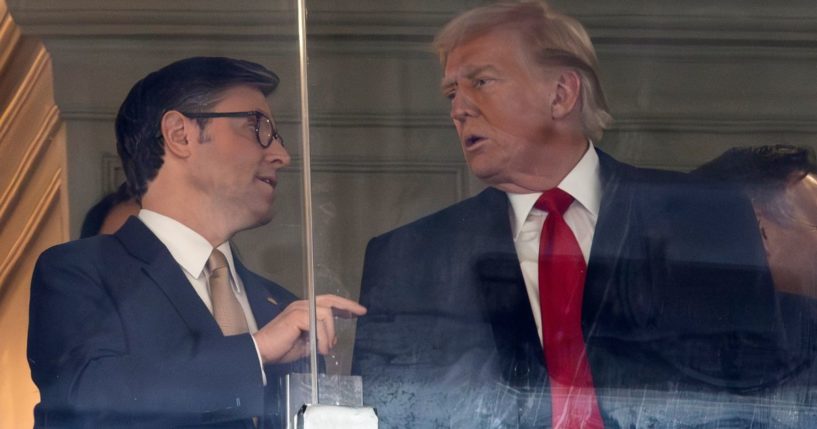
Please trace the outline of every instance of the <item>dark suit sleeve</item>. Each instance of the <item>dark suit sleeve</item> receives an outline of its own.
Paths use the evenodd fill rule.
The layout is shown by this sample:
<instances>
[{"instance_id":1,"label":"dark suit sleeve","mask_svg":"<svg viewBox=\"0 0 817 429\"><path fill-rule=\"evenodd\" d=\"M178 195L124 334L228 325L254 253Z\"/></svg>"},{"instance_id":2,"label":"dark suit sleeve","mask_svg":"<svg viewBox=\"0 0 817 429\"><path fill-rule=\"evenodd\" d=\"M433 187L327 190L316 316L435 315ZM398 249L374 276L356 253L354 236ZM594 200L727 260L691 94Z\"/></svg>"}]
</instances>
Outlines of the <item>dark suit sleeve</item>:
<instances>
[{"instance_id":1,"label":"dark suit sleeve","mask_svg":"<svg viewBox=\"0 0 817 429\"><path fill-rule=\"evenodd\" d=\"M443 326L453 325L438 311L428 312L419 304L424 297L430 307L437 303L435 297L424 294L425 284L412 271L424 271L414 260L410 266L397 264L408 245L402 240L394 240L391 236L372 238L367 247L361 288L360 303L368 308L368 314L358 319L352 373L363 377L364 404L377 408L381 427L397 428L410 421L413 427L450 427L443 404L450 403L445 397L449 390L444 380L450 368L444 357L446 348L437 346L442 341L456 339L449 336L441 337L438 333Z\"/></svg>"},{"instance_id":2,"label":"dark suit sleeve","mask_svg":"<svg viewBox=\"0 0 817 429\"><path fill-rule=\"evenodd\" d=\"M638 169L632 172L605 196L603 211L599 218L585 291L583 319L593 377L597 385L618 387L667 386L670 380L686 389L728 391L748 394L774 385L787 378L796 364L790 361L774 304L775 295L767 269L756 221L749 201L733 187L689 179L686 175Z\"/></svg>"},{"instance_id":3,"label":"dark suit sleeve","mask_svg":"<svg viewBox=\"0 0 817 429\"><path fill-rule=\"evenodd\" d=\"M40 389L42 401L35 412L40 423L76 422L87 416L96 416L94 421L114 424L119 419L128 419L137 416L147 422L152 418L165 422L177 418L186 424L245 418L263 413L263 388L256 353L250 336L186 338L172 329L155 334L164 347L148 350L140 346L134 326L145 321L123 319L119 307L128 296L113 298L97 267L84 261L79 253L57 248L43 254L37 264L32 281L28 353L33 379Z\"/></svg>"},{"instance_id":4,"label":"dark suit sleeve","mask_svg":"<svg viewBox=\"0 0 817 429\"><path fill-rule=\"evenodd\" d=\"M490 223L482 211L453 209L372 239L367 246L361 289L360 302L369 309L366 315L358 319L352 373L362 376L364 403L377 409L381 428L426 427L498 427L499 422L514 421L518 413L514 395L494 377L502 363L496 351L490 322L484 313L477 265L480 258L497 248L495 235L456 226ZM497 223L508 229L506 212L498 210ZM508 246L513 249L508 232Z\"/></svg>"}]
</instances>

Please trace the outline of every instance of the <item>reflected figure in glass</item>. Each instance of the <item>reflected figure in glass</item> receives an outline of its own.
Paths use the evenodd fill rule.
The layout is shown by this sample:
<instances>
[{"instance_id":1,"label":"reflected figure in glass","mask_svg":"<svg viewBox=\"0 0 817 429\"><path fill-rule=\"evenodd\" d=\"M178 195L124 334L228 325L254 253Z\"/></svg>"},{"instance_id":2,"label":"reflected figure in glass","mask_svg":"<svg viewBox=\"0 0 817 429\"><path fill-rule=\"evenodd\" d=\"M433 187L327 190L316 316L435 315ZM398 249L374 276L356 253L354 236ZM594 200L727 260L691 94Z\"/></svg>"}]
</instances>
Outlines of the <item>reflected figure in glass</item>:
<instances>
[{"instance_id":1,"label":"reflected figure in glass","mask_svg":"<svg viewBox=\"0 0 817 429\"><path fill-rule=\"evenodd\" d=\"M743 188L749 196L753 205L776 288L783 292L817 298L817 217L817 165L813 151L806 148L787 145L776 145L748 148L734 148L696 169L696 174L735 183Z\"/></svg>"}]
</instances>

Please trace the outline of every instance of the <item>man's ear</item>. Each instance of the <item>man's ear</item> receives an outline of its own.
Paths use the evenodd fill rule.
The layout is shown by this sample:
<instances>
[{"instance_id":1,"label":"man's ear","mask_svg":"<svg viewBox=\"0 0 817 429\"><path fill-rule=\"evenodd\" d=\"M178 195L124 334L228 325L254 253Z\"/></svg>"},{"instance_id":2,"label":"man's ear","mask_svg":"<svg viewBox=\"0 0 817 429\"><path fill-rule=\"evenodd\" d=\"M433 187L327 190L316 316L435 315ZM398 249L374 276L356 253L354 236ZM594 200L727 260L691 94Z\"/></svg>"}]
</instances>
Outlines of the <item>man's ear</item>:
<instances>
[{"instance_id":1,"label":"man's ear","mask_svg":"<svg viewBox=\"0 0 817 429\"><path fill-rule=\"evenodd\" d=\"M754 210L765 253L767 258L770 256L770 250L768 241L767 228L769 227L769 223L772 222L764 213L760 208L755 207Z\"/></svg>"},{"instance_id":2,"label":"man's ear","mask_svg":"<svg viewBox=\"0 0 817 429\"><path fill-rule=\"evenodd\" d=\"M190 147L187 136L191 126L184 116L179 111L171 110L164 114L161 120L161 131L165 146L166 152L178 158L187 158L190 154Z\"/></svg>"},{"instance_id":3,"label":"man's ear","mask_svg":"<svg viewBox=\"0 0 817 429\"><path fill-rule=\"evenodd\" d=\"M581 90L581 80L577 72L571 69L565 69L560 72L556 85L555 91L552 98L551 105L552 119L563 119L572 112L579 102L579 98Z\"/></svg>"}]
</instances>

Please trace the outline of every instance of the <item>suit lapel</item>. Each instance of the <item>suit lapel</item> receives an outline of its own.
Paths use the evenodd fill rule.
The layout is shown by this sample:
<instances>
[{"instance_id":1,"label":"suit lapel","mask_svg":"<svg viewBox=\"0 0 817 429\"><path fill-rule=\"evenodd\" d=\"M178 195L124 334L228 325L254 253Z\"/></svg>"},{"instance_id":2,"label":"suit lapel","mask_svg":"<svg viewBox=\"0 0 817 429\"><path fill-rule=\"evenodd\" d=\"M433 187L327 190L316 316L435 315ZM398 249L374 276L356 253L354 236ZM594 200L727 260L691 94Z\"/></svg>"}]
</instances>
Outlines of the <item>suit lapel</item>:
<instances>
[{"instance_id":1,"label":"suit lapel","mask_svg":"<svg viewBox=\"0 0 817 429\"><path fill-rule=\"evenodd\" d=\"M585 283L582 312L582 326L586 342L598 335L608 335L598 329L603 327L616 329L619 322L625 319L619 314L602 315L601 308L609 308L612 303L617 309L625 297L619 295L622 291L615 289L618 282L616 271L619 263L641 257L642 256L628 254L634 250L626 246L630 226L638 223L635 207L633 179L628 177L629 167L616 161L604 153L598 150L602 183L602 199L588 266L588 271ZM612 317L612 320L599 320L603 317Z\"/></svg>"},{"instance_id":2,"label":"suit lapel","mask_svg":"<svg viewBox=\"0 0 817 429\"><path fill-rule=\"evenodd\" d=\"M475 247L478 251L477 270L480 280L485 308L492 327L497 348L502 361L503 378L512 386L522 387L538 376L543 375L544 359L534 319L530 307L530 303L513 240L509 218L509 202L504 192L492 188L483 192L479 197L480 224L484 225L483 233Z\"/></svg>"},{"instance_id":3,"label":"suit lapel","mask_svg":"<svg viewBox=\"0 0 817 429\"><path fill-rule=\"evenodd\" d=\"M204 334L221 335L220 329L208 309L198 296L180 267L166 248L156 236L136 217L131 217L126 223L115 235L132 256L142 262L142 272L148 277L150 281L162 290L191 330L195 332Z\"/></svg>"},{"instance_id":4,"label":"suit lapel","mask_svg":"<svg viewBox=\"0 0 817 429\"><path fill-rule=\"evenodd\" d=\"M280 313L291 302L291 298L282 294L275 294L271 288L265 287L269 282L250 271L236 258L234 258L234 263L238 274L241 278L257 325L260 329Z\"/></svg>"},{"instance_id":5,"label":"suit lapel","mask_svg":"<svg viewBox=\"0 0 817 429\"><path fill-rule=\"evenodd\" d=\"M594 235L590 258L591 263L595 260L608 258L612 255L617 257L627 229L623 227L633 215L633 188L629 184L627 180L626 166L618 162L603 152L597 150L599 158L602 184L602 196L598 219Z\"/></svg>"}]
</instances>

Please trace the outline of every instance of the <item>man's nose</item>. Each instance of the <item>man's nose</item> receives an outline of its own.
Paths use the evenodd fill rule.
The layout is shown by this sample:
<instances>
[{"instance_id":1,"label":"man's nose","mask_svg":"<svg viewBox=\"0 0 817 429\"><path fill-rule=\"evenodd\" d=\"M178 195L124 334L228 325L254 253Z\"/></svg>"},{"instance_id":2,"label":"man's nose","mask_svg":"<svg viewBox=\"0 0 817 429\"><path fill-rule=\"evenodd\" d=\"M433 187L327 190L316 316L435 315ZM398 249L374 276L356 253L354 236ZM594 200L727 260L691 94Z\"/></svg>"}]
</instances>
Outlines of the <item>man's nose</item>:
<instances>
[{"instance_id":1,"label":"man's nose","mask_svg":"<svg viewBox=\"0 0 817 429\"><path fill-rule=\"evenodd\" d=\"M281 168L290 165L291 161L291 157L286 149L281 143L277 141L273 141L265 150L265 159L269 162L277 166L277 168Z\"/></svg>"},{"instance_id":2,"label":"man's nose","mask_svg":"<svg viewBox=\"0 0 817 429\"><path fill-rule=\"evenodd\" d=\"M451 101L451 118L455 121L460 122L464 122L466 118L476 116L477 112L476 106L470 96L465 91L459 90L454 96Z\"/></svg>"}]
</instances>

